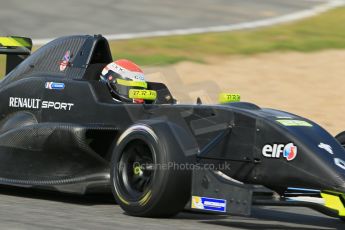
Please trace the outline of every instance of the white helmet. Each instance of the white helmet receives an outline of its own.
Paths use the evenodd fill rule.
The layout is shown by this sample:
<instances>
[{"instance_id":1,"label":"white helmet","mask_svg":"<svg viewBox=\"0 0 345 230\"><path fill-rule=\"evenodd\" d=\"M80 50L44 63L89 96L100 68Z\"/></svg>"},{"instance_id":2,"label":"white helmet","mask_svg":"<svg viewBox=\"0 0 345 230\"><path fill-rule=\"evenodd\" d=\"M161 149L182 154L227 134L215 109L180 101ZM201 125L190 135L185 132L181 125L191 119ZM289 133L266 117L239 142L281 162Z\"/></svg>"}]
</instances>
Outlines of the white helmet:
<instances>
[{"instance_id":1,"label":"white helmet","mask_svg":"<svg viewBox=\"0 0 345 230\"><path fill-rule=\"evenodd\" d=\"M102 70L101 76L101 80L107 83L107 84L110 89L112 94L116 99L127 102L144 103L144 99L133 99L129 98L129 89L146 89L147 85L144 74L140 67L134 63L128 60L124 59L120 59L109 64Z\"/></svg>"}]
</instances>

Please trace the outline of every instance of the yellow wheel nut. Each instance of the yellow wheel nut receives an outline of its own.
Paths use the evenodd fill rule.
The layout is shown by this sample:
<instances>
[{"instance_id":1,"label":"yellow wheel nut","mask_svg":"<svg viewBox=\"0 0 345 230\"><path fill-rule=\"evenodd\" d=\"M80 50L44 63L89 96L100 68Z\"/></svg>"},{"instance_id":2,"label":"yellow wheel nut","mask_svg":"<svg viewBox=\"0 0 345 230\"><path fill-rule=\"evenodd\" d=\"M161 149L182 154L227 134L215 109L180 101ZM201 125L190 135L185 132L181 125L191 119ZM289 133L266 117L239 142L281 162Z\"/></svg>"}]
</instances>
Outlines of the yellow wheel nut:
<instances>
[{"instance_id":1,"label":"yellow wheel nut","mask_svg":"<svg viewBox=\"0 0 345 230\"><path fill-rule=\"evenodd\" d=\"M134 169L134 174L137 175L141 175L142 174L142 170L141 170L140 166L135 166Z\"/></svg>"}]
</instances>

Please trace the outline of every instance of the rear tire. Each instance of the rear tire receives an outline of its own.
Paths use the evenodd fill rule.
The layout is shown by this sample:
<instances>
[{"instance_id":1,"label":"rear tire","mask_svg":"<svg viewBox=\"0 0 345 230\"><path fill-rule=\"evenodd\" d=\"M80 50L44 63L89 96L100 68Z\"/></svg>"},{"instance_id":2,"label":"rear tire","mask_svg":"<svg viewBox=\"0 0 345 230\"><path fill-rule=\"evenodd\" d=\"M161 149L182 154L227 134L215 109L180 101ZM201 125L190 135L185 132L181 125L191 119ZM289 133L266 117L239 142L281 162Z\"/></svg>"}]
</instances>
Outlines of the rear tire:
<instances>
[{"instance_id":1,"label":"rear tire","mask_svg":"<svg viewBox=\"0 0 345 230\"><path fill-rule=\"evenodd\" d=\"M182 210L190 197L191 181L191 170L179 170L167 166L188 163L188 159L183 152L167 124L163 123L157 123L153 125L137 124L132 126L125 131L120 137L112 152L111 167L111 185L113 193L117 202L125 212L133 216L152 217L166 217L174 215Z\"/></svg>"},{"instance_id":2,"label":"rear tire","mask_svg":"<svg viewBox=\"0 0 345 230\"><path fill-rule=\"evenodd\" d=\"M341 145L345 148L345 131L342 132L335 136L337 137L335 137Z\"/></svg>"}]
</instances>

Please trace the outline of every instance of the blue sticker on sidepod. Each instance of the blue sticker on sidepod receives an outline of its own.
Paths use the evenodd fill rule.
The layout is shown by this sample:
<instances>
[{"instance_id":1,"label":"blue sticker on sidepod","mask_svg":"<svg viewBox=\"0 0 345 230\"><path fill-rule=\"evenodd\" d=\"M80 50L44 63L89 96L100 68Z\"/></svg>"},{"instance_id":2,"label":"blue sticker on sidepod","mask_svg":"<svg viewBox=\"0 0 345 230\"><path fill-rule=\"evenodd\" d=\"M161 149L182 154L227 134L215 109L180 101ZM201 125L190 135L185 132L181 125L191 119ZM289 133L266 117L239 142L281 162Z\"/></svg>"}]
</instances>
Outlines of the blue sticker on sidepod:
<instances>
[{"instance_id":1,"label":"blue sticker on sidepod","mask_svg":"<svg viewBox=\"0 0 345 230\"><path fill-rule=\"evenodd\" d=\"M59 90L63 90L65 88L65 84L64 83L52 82L46 82L45 84L45 88L48 89Z\"/></svg>"},{"instance_id":2,"label":"blue sticker on sidepod","mask_svg":"<svg viewBox=\"0 0 345 230\"><path fill-rule=\"evenodd\" d=\"M222 199L218 199L205 197L196 196L192 196L192 198L191 207L194 209L206 210L211 211L222 212L226 212L226 200Z\"/></svg>"}]
</instances>

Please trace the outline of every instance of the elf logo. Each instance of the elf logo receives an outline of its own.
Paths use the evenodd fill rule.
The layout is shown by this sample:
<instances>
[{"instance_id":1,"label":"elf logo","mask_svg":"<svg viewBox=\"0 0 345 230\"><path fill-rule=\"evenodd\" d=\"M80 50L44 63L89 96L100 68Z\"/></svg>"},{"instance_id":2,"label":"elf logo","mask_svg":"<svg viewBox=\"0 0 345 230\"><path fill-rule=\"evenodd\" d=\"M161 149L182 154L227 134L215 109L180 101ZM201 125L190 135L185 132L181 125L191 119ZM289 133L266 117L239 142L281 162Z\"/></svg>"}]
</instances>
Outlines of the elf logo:
<instances>
[{"instance_id":1,"label":"elf logo","mask_svg":"<svg viewBox=\"0 0 345 230\"><path fill-rule=\"evenodd\" d=\"M282 154L284 158L286 158L287 161L290 161L296 158L297 154L297 145L296 147L293 143L289 143L287 144L266 144L262 149L262 153L264 157L271 158L280 158Z\"/></svg>"}]
</instances>

